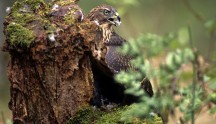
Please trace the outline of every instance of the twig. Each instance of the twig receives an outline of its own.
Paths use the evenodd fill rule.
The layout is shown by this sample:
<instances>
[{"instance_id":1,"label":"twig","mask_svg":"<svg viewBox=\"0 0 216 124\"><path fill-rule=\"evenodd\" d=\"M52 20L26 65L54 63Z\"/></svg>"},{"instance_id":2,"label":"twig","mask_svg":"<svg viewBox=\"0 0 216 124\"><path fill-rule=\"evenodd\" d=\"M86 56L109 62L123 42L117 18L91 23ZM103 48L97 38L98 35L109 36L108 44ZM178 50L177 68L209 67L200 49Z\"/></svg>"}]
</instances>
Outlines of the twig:
<instances>
[{"instance_id":1,"label":"twig","mask_svg":"<svg viewBox=\"0 0 216 124\"><path fill-rule=\"evenodd\" d=\"M195 18L203 24L205 21L205 19L193 8L188 0L182 0L187 9L193 14Z\"/></svg>"},{"instance_id":2,"label":"twig","mask_svg":"<svg viewBox=\"0 0 216 124\"><path fill-rule=\"evenodd\" d=\"M210 42L208 48L209 46L207 57L208 61L212 62L211 61L212 54L210 53L214 53L211 51L214 51L215 45L215 39L216 37L215 32L211 32L210 35Z\"/></svg>"},{"instance_id":3,"label":"twig","mask_svg":"<svg viewBox=\"0 0 216 124\"><path fill-rule=\"evenodd\" d=\"M195 108L194 110L195 106L195 96L196 98L195 93L196 88L197 76L197 72L196 74L197 70L196 72L197 69L195 60L197 59L197 55L193 45L192 36L190 26L188 26L188 30L189 36L190 46L191 48L194 52L195 57L193 61L193 76L192 91L192 103L191 118L191 124L194 124L195 122Z\"/></svg>"},{"instance_id":4,"label":"twig","mask_svg":"<svg viewBox=\"0 0 216 124\"><path fill-rule=\"evenodd\" d=\"M206 21L204 17L200 14L193 8L188 0L182 0L184 4L188 10L190 12L191 12L192 15L203 25L204 25ZM207 54L207 58L210 62L211 61L210 58L211 60L211 56L212 54L210 53L214 53L211 51L214 51L215 44L214 40L216 36L215 37L215 32L210 32L210 40L208 48L209 46L209 48L207 52L208 52Z\"/></svg>"}]
</instances>

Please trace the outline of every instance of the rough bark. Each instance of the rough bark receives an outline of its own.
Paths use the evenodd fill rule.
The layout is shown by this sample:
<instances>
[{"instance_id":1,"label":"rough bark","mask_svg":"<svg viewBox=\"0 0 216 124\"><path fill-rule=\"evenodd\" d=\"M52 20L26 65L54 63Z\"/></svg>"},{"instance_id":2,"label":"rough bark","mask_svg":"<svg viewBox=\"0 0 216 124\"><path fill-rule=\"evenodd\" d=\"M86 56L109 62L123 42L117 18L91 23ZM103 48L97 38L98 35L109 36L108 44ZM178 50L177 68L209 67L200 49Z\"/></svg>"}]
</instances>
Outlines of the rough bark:
<instances>
[{"instance_id":1,"label":"rough bark","mask_svg":"<svg viewBox=\"0 0 216 124\"><path fill-rule=\"evenodd\" d=\"M44 124L64 123L70 118L82 107L88 105L93 95L94 86L93 85L93 78L90 60L91 51L95 41L96 36L95 35L98 27L90 22L79 22L82 20L81 9L76 5L76 1L64 0L57 0L50 5L58 4L59 7L55 8L51 5L50 7L41 0L27 0L15 3L5 21L4 26L4 32L6 36L4 51L9 52L11 59L8 65L8 77L11 83L10 92L11 90L11 99L8 107L12 110L14 124L15 123L46 123Z\"/></svg>"}]
</instances>

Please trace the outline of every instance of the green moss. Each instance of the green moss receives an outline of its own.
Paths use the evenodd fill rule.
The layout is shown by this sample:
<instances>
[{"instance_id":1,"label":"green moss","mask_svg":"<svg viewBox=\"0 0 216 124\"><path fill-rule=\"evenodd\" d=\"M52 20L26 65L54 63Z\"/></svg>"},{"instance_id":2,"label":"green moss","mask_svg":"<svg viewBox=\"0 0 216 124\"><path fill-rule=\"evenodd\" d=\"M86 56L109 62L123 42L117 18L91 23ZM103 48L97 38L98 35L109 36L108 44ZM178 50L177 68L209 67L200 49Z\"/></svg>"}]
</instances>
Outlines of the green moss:
<instances>
[{"instance_id":1,"label":"green moss","mask_svg":"<svg viewBox=\"0 0 216 124\"><path fill-rule=\"evenodd\" d=\"M71 119L68 124L91 124L93 122L96 124L109 124L124 123L120 121L121 116L121 112L125 109L124 108L120 108L110 111L101 111L100 109L91 107L86 107L88 108L84 108L79 111L74 118Z\"/></svg>"},{"instance_id":2,"label":"green moss","mask_svg":"<svg viewBox=\"0 0 216 124\"><path fill-rule=\"evenodd\" d=\"M43 25L43 26L46 30L46 34L51 34L55 32L56 31L61 29L57 29L56 25L55 24L51 24L48 20L44 20Z\"/></svg>"},{"instance_id":3,"label":"green moss","mask_svg":"<svg viewBox=\"0 0 216 124\"><path fill-rule=\"evenodd\" d=\"M56 0L55 3L60 6L63 6L71 4L73 1L74 0Z\"/></svg>"},{"instance_id":4,"label":"green moss","mask_svg":"<svg viewBox=\"0 0 216 124\"><path fill-rule=\"evenodd\" d=\"M39 12L40 11L42 10L39 8L45 8L46 6L45 2L42 0L25 0L24 2L28 4L29 6L30 4L31 10Z\"/></svg>"},{"instance_id":5,"label":"green moss","mask_svg":"<svg viewBox=\"0 0 216 124\"><path fill-rule=\"evenodd\" d=\"M6 29L6 37L11 40L9 41L12 46L22 46L26 47L24 46L28 47L33 40L34 42L35 37L32 31L27 28L26 28L19 24L15 23L12 23L8 25Z\"/></svg>"},{"instance_id":6,"label":"green moss","mask_svg":"<svg viewBox=\"0 0 216 124\"><path fill-rule=\"evenodd\" d=\"M96 120L101 116L103 116L101 115L105 113L99 110L100 109L95 109L91 107L86 107L78 111L75 117L70 120L69 120L68 124L90 124Z\"/></svg>"},{"instance_id":7,"label":"green moss","mask_svg":"<svg viewBox=\"0 0 216 124\"><path fill-rule=\"evenodd\" d=\"M29 24L29 22L33 21L35 19L34 16L34 15L27 13L12 13L13 18L13 22L18 23L24 26L28 24Z\"/></svg>"},{"instance_id":8,"label":"green moss","mask_svg":"<svg viewBox=\"0 0 216 124\"><path fill-rule=\"evenodd\" d=\"M61 9L68 9L66 13L65 13L63 18L64 24L69 25L73 25L75 23L76 19L75 20L77 13L75 12L82 10L75 4L72 3L76 0L55 0L51 5L55 4L64 8ZM66 6L68 7L65 7Z\"/></svg>"},{"instance_id":9,"label":"green moss","mask_svg":"<svg viewBox=\"0 0 216 124\"><path fill-rule=\"evenodd\" d=\"M159 117L156 115L150 119L147 119L146 122L148 124L163 124L163 122L161 118L162 117Z\"/></svg>"},{"instance_id":10,"label":"green moss","mask_svg":"<svg viewBox=\"0 0 216 124\"><path fill-rule=\"evenodd\" d=\"M65 24L70 25L74 24L75 22L74 14L72 14L76 11L74 10L70 10L70 12L69 12L65 15L63 19L64 19Z\"/></svg>"},{"instance_id":11,"label":"green moss","mask_svg":"<svg viewBox=\"0 0 216 124\"><path fill-rule=\"evenodd\" d=\"M39 13L37 12L41 12L44 11L40 8L44 8L45 10L46 6L46 5L43 0L20 0L22 1L18 0L13 4L13 6L11 10L13 12L26 12L24 13L29 12L35 12Z\"/></svg>"},{"instance_id":12,"label":"green moss","mask_svg":"<svg viewBox=\"0 0 216 124\"><path fill-rule=\"evenodd\" d=\"M32 41L34 41L35 37L35 36L32 30L35 26L37 23L41 23L45 22L43 17L46 10L46 5L43 0L17 0L12 7L11 10L10 14L6 17L6 21L9 21L9 26L8 24L6 28L5 26L5 33L7 37L8 40L7 40L10 44L11 45L16 48L16 46L22 46L29 47ZM34 22L36 23L31 23Z\"/></svg>"},{"instance_id":13,"label":"green moss","mask_svg":"<svg viewBox=\"0 0 216 124\"><path fill-rule=\"evenodd\" d=\"M77 6L72 7L74 8L69 9L69 10L65 16L64 14L64 19L63 17L65 24L70 25L74 24L75 22L75 20L76 12L80 10L79 9Z\"/></svg>"},{"instance_id":14,"label":"green moss","mask_svg":"<svg viewBox=\"0 0 216 124\"><path fill-rule=\"evenodd\" d=\"M117 124L122 123L122 124L125 122L121 121L121 117L122 113L123 112L128 108L126 107L118 107L120 108L116 108L110 112L107 112L100 117L97 121L97 124Z\"/></svg>"},{"instance_id":15,"label":"green moss","mask_svg":"<svg viewBox=\"0 0 216 124\"><path fill-rule=\"evenodd\" d=\"M15 22L23 25L23 26L27 24L32 21L40 19L40 16L43 16L45 12L46 8L45 3L44 4L43 0L25 0L23 1L19 1L15 2L12 8L11 9L11 14L8 16L12 16L13 20L13 22Z\"/></svg>"},{"instance_id":16,"label":"green moss","mask_svg":"<svg viewBox=\"0 0 216 124\"><path fill-rule=\"evenodd\" d=\"M133 106L126 106L122 107L119 107L114 109L110 111L103 111L97 108L89 107L84 108L77 112L76 116L70 120L69 120L68 124L93 124L91 123L98 124L133 124L162 124L162 119L156 115L155 116L148 119L140 120L136 118L134 120L132 123L122 121L121 119L122 117L122 113L123 113L128 110L128 109Z\"/></svg>"}]
</instances>

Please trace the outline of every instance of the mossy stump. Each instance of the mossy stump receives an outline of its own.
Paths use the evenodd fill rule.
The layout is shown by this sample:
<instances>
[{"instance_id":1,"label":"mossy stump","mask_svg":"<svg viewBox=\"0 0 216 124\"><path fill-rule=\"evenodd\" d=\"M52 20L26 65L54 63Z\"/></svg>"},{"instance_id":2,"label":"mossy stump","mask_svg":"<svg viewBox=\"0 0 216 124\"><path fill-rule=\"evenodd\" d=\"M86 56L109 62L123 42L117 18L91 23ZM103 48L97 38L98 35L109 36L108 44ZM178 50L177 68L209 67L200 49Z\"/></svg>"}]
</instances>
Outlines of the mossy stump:
<instances>
[{"instance_id":1,"label":"mossy stump","mask_svg":"<svg viewBox=\"0 0 216 124\"><path fill-rule=\"evenodd\" d=\"M52 124L73 123L88 124L93 123L98 124L105 123L112 124L125 122L121 121L121 114L128 109L128 106L124 107L120 106L108 111L93 107L89 105L92 98L94 98L94 82L91 64L92 56L97 47L103 46L102 37L102 33L96 24L88 21L83 21L83 15L81 10L76 3L79 0L55 0L50 3L46 3L42 0L18 0L14 4L4 22L4 31L6 38L3 50L9 53L11 58L8 67L8 77L11 83L10 90L11 100L10 98L9 107L12 111L13 118L13 123L22 124ZM130 123L142 124L147 122L147 120L137 120L135 117L135 121ZM161 119L157 117L152 121L154 122L161 123Z\"/></svg>"},{"instance_id":2,"label":"mossy stump","mask_svg":"<svg viewBox=\"0 0 216 124\"><path fill-rule=\"evenodd\" d=\"M32 123L41 124L39 123L49 124L66 123L81 107L88 105L93 95L94 86L93 85L93 77L90 62L91 45L94 44L97 26L90 22L82 22L83 15L81 10L76 3L76 0L57 0L48 4L43 2L43 0L18 0L13 6L4 23L4 32L6 37L6 41L3 50L10 53L11 58L8 67L8 76L11 83L10 89L11 97L9 104L9 108L12 110L13 120L14 123Z\"/></svg>"}]
</instances>

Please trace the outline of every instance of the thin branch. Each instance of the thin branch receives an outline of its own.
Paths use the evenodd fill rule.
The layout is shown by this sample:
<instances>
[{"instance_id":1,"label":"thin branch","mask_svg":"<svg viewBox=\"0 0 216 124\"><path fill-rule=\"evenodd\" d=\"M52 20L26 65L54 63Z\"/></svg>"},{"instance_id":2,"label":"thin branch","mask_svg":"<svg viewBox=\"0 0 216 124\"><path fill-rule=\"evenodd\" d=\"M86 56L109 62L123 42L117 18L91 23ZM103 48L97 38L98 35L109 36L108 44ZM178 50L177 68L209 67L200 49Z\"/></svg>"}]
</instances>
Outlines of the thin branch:
<instances>
[{"instance_id":1,"label":"thin branch","mask_svg":"<svg viewBox=\"0 0 216 124\"><path fill-rule=\"evenodd\" d=\"M200 14L193 8L188 0L182 0L187 9L193 14L195 18L203 24L205 22L205 18L204 20L203 16L200 15L202 14Z\"/></svg>"},{"instance_id":2,"label":"thin branch","mask_svg":"<svg viewBox=\"0 0 216 124\"><path fill-rule=\"evenodd\" d=\"M195 92L196 88L197 76L197 72L196 74L197 70L197 66L195 65L197 65L195 61L196 61L197 57L196 50L194 50L194 48L193 44L191 30L189 25L188 28L189 36L190 46L193 51L194 51L195 59L193 61L193 76L192 91L192 103L191 118L191 124L194 124L195 122L195 108L194 110L195 106L195 101L196 97Z\"/></svg>"},{"instance_id":3,"label":"thin branch","mask_svg":"<svg viewBox=\"0 0 216 124\"><path fill-rule=\"evenodd\" d=\"M191 5L189 1L190 0L182 0L184 5L185 5L189 12L191 12L191 13L203 26L206 22L206 21L203 16L196 11ZM215 37L215 32L210 32L210 40L207 53L207 60L211 61L211 57L213 52L211 51L214 51L215 45L215 44L214 40L216 36Z\"/></svg>"}]
</instances>

